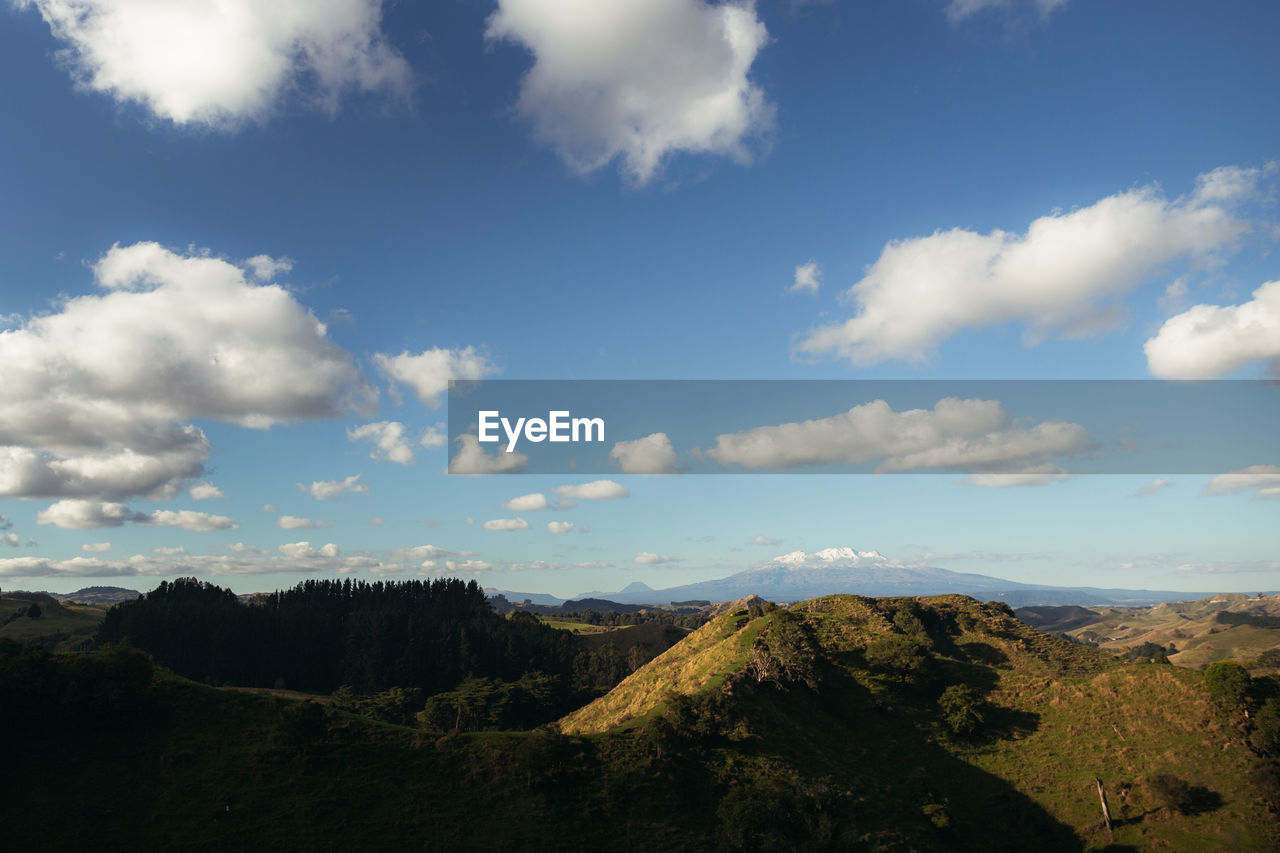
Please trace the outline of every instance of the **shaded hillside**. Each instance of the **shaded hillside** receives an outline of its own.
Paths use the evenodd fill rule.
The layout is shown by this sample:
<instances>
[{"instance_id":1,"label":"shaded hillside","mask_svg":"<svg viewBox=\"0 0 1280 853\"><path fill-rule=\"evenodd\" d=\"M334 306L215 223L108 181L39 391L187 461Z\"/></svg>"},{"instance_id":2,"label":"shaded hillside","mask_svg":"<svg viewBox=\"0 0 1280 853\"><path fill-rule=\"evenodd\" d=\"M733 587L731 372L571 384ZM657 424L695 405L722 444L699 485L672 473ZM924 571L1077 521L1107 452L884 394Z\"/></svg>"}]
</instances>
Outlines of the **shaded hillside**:
<instances>
[{"instance_id":1,"label":"shaded hillside","mask_svg":"<svg viewBox=\"0 0 1280 853\"><path fill-rule=\"evenodd\" d=\"M1219 660L1253 660L1269 649L1280 648L1280 595L1253 597L1236 593L1225 593L1194 600L1160 604L1149 607L1048 607L1022 608L1015 612L1025 622L1046 632L1062 632L1073 638L1113 652L1119 652L1149 644L1167 649L1170 662L1186 667L1200 668Z\"/></svg>"},{"instance_id":2,"label":"shaded hillside","mask_svg":"<svg viewBox=\"0 0 1280 853\"><path fill-rule=\"evenodd\" d=\"M49 650L74 651L92 648L95 634L106 613L105 608L59 602L55 597L41 593L18 593L22 598L6 596L0 599L0 638L36 643ZM40 613L34 618L30 617L32 612ZM31 610L34 603L38 611Z\"/></svg>"},{"instance_id":3,"label":"shaded hillside","mask_svg":"<svg viewBox=\"0 0 1280 853\"><path fill-rule=\"evenodd\" d=\"M561 720L566 734L633 730L654 737L670 727L701 731L749 768L760 762L855 793L853 801L828 806L885 844L896 830L907 846L987 846L1005 849L1103 847L1110 842L1102 828L1093 777L1101 777L1111 790L1116 842L1141 848L1214 849L1236 843L1253 850L1269 846L1272 830L1249 778L1256 761L1227 716L1208 700L1200 674L1167 666L1126 665L1103 653L1033 631L1002 606L951 596L919 601L833 596L780 609L742 608L725 613L629 677L609 694ZM1162 805L1155 780L1166 773L1203 792L1214 807L1199 814L1178 814ZM986 828L995 815L1014 834L996 839Z\"/></svg>"}]
</instances>

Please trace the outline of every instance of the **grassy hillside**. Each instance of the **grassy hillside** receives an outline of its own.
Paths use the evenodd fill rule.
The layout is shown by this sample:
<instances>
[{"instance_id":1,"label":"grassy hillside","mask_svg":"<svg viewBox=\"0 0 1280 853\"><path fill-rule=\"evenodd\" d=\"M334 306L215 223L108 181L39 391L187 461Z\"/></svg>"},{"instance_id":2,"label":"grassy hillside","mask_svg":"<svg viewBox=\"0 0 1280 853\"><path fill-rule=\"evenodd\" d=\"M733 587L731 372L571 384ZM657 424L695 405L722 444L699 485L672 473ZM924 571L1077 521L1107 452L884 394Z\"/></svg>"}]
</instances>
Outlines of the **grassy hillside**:
<instances>
[{"instance_id":1,"label":"grassy hillside","mask_svg":"<svg viewBox=\"0 0 1280 853\"><path fill-rule=\"evenodd\" d=\"M121 649L56 657L0 642L0 723L9 734L9 766L21 768L23 784L6 795L6 839L16 849L74 849L88 837L98 849L423 849L848 850L1106 850L1113 840L1101 826L1094 776L1109 787L1116 849L1275 850L1278 837L1250 777L1258 759L1245 747L1234 716L1208 701L1201 673L1164 665L1129 665L1101 652L1040 633L1015 620L1003 605L950 596L921 600L831 596L781 609L758 601L723 613L632 674L609 694L563 719L557 731L441 735L375 722L306 700L206 687L155 669L139 653ZM1160 774L1174 774L1190 787L1189 807L1172 809L1161 792Z\"/></svg>"},{"instance_id":2,"label":"grassy hillside","mask_svg":"<svg viewBox=\"0 0 1280 853\"><path fill-rule=\"evenodd\" d=\"M1201 599L1139 608L1121 607L1044 607L1019 609L1018 615L1032 626L1047 632L1060 632L1110 651L1119 652L1147 643L1176 648L1177 652L1169 655L1170 662L1180 666L1202 669L1209 664L1221 660L1252 660L1268 649L1280 648L1280 596L1248 596L1236 593L1224 593Z\"/></svg>"},{"instance_id":3,"label":"grassy hillside","mask_svg":"<svg viewBox=\"0 0 1280 853\"><path fill-rule=\"evenodd\" d=\"M42 615L33 619L21 614L32 606L30 600L6 597L0 599L0 637L25 642L37 642L49 650L64 651L82 650L92 647L94 633L105 616L106 608L100 606L60 603L47 596L41 596L38 602Z\"/></svg>"},{"instance_id":4,"label":"grassy hillside","mask_svg":"<svg viewBox=\"0 0 1280 853\"><path fill-rule=\"evenodd\" d=\"M627 679L611 693L562 720L563 731L577 733L650 729L660 717L680 716L686 693L735 722L726 728L725 747L782 762L803 776L826 778L860 792L872 812L893 812L918 842L928 838L919 818L938 818L956 838L981 838L983 820L1019 821L1043 843L1101 849L1113 842L1101 825L1095 775L1106 783L1115 820L1114 841L1141 849L1269 849L1274 830L1248 777L1256 761L1229 716L1209 702L1199 673L1164 665L1126 665L1106 654L1032 631L1000 607L953 596L913 601L834 596L757 616L746 610L725 613ZM776 651L780 625L798 620L813 644L810 652L816 690L795 679L778 691L761 673L760 658ZM966 684L982 700L977 711L984 721L970 737L950 731L938 702L947 685ZM1205 798L1199 814L1180 814L1164 806L1151 781L1163 773L1178 776ZM908 640L926 650L913 659Z\"/></svg>"}]
</instances>

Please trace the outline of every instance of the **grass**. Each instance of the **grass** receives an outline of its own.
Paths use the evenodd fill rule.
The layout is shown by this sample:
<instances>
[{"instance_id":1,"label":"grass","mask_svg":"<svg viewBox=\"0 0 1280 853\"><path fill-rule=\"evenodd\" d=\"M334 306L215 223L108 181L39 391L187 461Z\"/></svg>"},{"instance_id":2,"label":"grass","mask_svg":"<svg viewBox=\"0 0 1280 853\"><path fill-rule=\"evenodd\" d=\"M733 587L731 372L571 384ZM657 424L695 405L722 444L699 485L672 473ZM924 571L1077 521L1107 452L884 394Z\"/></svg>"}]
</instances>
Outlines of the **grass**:
<instances>
[{"instance_id":1,"label":"grass","mask_svg":"<svg viewBox=\"0 0 1280 853\"><path fill-rule=\"evenodd\" d=\"M53 651L71 651L90 647L93 634L105 616L107 608L98 606L58 604L41 601L41 616L33 619L23 615L11 619L18 611L29 607L31 602L3 597L0 601L0 637L25 642L38 642Z\"/></svg>"},{"instance_id":2,"label":"grass","mask_svg":"<svg viewBox=\"0 0 1280 853\"><path fill-rule=\"evenodd\" d=\"M607 626L593 625L583 622L547 616L539 616L539 621L555 629L584 634L591 634L606 633L617 629Z\"/></svg>"}]
</instances>

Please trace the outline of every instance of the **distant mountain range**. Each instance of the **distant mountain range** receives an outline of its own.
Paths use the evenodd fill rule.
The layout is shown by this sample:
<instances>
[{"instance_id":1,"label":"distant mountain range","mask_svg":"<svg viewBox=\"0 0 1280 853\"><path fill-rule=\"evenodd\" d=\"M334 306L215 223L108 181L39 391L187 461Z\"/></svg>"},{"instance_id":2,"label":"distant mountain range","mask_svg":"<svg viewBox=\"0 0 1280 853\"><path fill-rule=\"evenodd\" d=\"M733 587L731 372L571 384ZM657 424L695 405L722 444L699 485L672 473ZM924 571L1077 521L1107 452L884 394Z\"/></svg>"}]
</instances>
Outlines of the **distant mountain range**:
<instances>
[{"instance_id":1,"label":"distant mountain range","mask_svg":"<svg viewBox=\"0 0 1280 853\"><path fill-rule=\"evenodd\" d=\"M919 596L960 593L984 600L999 600L1015 607L1055 605L1114 606L1143 606L1202 597L1212 593L1159 590L1112 589L1028 584L975 573L964 573L933 567L906 566L875 551L856 551L851 548L831 548L811 553L798 551L775 558L760 566L719 579L655 590L638 581L616 592L593 591L580 594L574 599L602 599L623 604L669 605L672 601L709 600L713 602L733 601L753 594L777 602L799 601L831 594L850 593L874 597ZM539 594L485 590L492 595L501 593L515 604L528 599L534 604L560 605L565 599Z\"/></svg>"}]
</instances>

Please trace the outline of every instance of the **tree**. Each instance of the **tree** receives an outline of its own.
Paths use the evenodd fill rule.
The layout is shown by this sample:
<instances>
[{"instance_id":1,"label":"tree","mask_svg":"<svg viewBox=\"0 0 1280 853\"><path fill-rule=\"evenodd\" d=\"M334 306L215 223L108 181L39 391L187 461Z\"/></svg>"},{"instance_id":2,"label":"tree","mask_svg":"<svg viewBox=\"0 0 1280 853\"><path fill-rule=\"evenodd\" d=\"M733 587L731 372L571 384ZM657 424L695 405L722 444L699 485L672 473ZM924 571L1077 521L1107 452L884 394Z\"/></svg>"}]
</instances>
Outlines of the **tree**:
<instances>
[{"instance_id":1,"label":"tree","mask_svg":"<svg viewBox=\"0 0 1280 853\"><path fill-rule=\"evenodd\" d=\"M33 602L27 611L26 615L30 618L34 619L38 618L42 615L42 611L38 603L39 602Z\"/></svg>"},{"instance_id":2,"label":"tree","mask_svg":"<svg viewBox=\"0 0 1280 853\"><path fill-rule=\"evenodd\" d=\"M1239 664L1232 661L1219 661L1208 666L1205 671L1205 683L1211 697L1224 706L1235 707L1243 704L1249 687L1250 677L1247 670Z\"/></svg>"},{"instance_id":3,"label":"tree","mask_svg":"<svg viewBox=\"0 0 1280 853\"><path fill-rule=\"evenodd\" d=\"M943 715L943 721L954 734L964 735L973 733L982 723L984 719L981 709L982 701L977 691L967 685L953 684L945 688L938 701L938 705Z\"/></svg>"}]
</instances>

